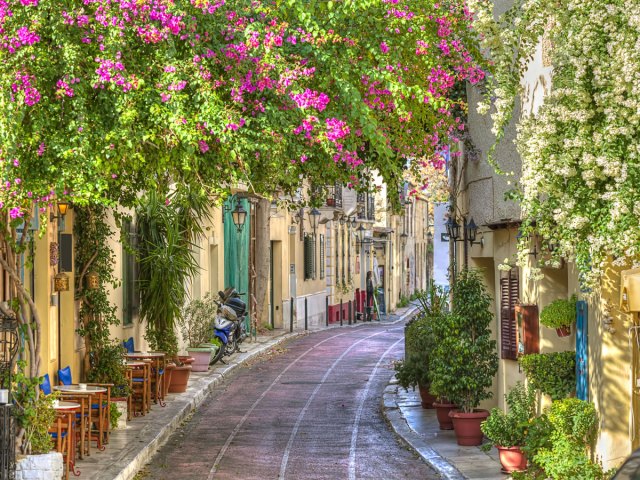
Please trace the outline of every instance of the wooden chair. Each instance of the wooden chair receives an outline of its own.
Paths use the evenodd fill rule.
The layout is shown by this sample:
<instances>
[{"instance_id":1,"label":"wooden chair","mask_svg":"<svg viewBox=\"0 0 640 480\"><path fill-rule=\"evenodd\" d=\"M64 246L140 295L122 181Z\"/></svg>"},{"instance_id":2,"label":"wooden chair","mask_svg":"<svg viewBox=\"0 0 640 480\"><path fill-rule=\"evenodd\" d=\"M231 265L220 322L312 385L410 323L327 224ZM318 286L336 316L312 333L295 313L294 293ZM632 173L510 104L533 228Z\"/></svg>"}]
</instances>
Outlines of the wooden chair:
<instances>
[{"instance_id":1,"label":"wooden chair","mask_svg":"<svg viewBox=\"0 0 640 480\"><path fill-rule=\"evenodd\" d=\"M76 424L74 429L76 437L76 442L78 446L78 454L80 459L84 458L85 455L90 457L91 437L91 425L90 410L92 399L90 394L70 393L62 392L60 398L65 401L71 401L79 404L80 408L74 412Z\"/></svg>"},{"instance_id":2,"label":"wooden chair","mask_svg":"<svg viewBox=\"0 0 640 480\"><path fill-rule=\"evenodd\" d=\"M111 389L113 384L91 383L87 385L106 388L107 392L94 394L90 410L91 416L91 422L94 427L92 431L93 436L97 441L97 449L104 450L104 445L109 444L110 430Z\"/></svg>"},{"instance_id":3,"label":"wooden chair","mask_svg":"<svg viewBox=\"0 0 640 480\"><path fill-rule=\"evenodd\" d=\"M144 415L150 411L150 398L151 384L150 377L151 365L148 363L143 363L143 365L130 367L129 371L131 380L131 393L128 406L130 417L137 414Z\"/></svg>"},{"instance_id":4,"label":"wooden chair","mask_svg":"<svg viewBox=\"0 0 640 480\"><path fill-rule=\"evenodd\" d=\"M73 419L75 414L72 410L71 412L57 412L53 425L49 428L49 432L55 443L54 449L58 452L62 453L65 466L64 473L64 478L68 480L70 471L77 476L81 472L76 472L75 465L73 430L74 421Z\"/></svg>"}]
</instances>

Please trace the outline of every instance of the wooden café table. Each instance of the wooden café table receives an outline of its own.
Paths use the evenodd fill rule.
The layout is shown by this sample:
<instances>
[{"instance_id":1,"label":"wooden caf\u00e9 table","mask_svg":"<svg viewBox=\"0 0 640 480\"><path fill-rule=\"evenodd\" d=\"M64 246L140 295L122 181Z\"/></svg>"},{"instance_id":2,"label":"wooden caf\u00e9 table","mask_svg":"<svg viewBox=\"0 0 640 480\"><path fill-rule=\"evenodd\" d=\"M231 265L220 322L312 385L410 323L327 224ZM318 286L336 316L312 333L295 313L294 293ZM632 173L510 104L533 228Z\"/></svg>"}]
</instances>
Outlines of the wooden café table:
<instances>
[{"instance_id":1,"label":"wooden caf\u00e9 table","mask_svg":"<svg viewBox=\"0 0 640 480\"><path fill-rule=\"evenodd\" d=\"M166 366L166 354L162 352L134 352L125 354L127 360L135 360L150 361L152 365L152 381L153 385L152 392L154 398L154 402L158 403L163 407L165 406L161 384L161 371L163 372Z\"/></svg>"},{"instance_id":2,"label":"wooden caf\u00e9 table","mask_svg":"<svg viewBox=\"0 0 640 480\"><path fill-rule=\"evenodd\" d=\"M81 443L84 449L85 434L88 432L87 455L90 455L91 432L88 427L91 425L91 408L93 404L98 404L98 432L97 443L99 450L103 450L102 441L102 431L105 408L110 409L109 404L105 407L102 396L107 392L107 388L98 386L86 385L73 384L71 385L62 385L54 386L53 389L62 392L64 396L71 396L75 398L79 401L82 401L82 397L87 397L86 411L81 411ZM82 406L85 407L84 402Z\"/></svg>"},{"instance_id":3,"label":"wooden caf\u00e9 table","mask_svg":"<svg viewBox=\"0 0 640 480\"><path fill-rule=\"evenodd\" d=\"M75 469L75 462L76 440L74 427L76 414L81 408L81 404L68 401L57 401L53 407L57 414L56 424L57 428L56 448L59 452L64 454L66 452L60 452L59 447L62 443L62 430L60 427L63 423L66 424L67 432L67 443L65 477L68 478L70 470L76 477L81 473ZM61 422L64 417L66 422Z\"/></svg>"}]
</instances>

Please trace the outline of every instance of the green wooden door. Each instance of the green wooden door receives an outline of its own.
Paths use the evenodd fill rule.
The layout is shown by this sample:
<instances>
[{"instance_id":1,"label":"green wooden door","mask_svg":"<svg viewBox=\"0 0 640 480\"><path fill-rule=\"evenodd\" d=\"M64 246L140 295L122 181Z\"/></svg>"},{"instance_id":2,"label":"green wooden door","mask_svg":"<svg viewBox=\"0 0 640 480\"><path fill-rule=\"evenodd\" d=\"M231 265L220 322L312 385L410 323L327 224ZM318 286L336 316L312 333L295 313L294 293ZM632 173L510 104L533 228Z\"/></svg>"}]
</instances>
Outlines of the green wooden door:
<instances>
[{"instance_id":1,"label":"green wooden door","mask_svg":"<svg viewBox=\"0 0 640 480\"><path fill-rule=\"evenodd\" d=\"M239 233L233 222L231 212L236 205L236 200L225 201L224 218L224 288L235 287L238 292L244 294L240 297L249 305L248 297L249 281L249 250L250 228L250 217L248 214L243 228ZM250 209L249 202L245 199L239 199L242 205L248 213Z\"/></svg>"}]
</instances>

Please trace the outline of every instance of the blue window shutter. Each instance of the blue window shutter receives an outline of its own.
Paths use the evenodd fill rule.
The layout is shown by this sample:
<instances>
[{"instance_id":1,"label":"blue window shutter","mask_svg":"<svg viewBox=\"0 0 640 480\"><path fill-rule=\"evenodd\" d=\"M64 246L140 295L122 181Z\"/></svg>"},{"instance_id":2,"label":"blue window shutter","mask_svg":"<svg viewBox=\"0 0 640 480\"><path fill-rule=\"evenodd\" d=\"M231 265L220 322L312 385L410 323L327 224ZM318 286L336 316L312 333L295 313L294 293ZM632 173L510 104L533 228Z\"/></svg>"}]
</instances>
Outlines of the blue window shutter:
<instances>
[{"instance_id":1,"label":"blue window shutter","mask_svg":"<svg viewBox=\"0 0 640 480\"><path fill-rule=\"evenodd\" d=\"M576 333L576 397L581 400L588 400L588 326L587 303L584 301L578 301L576 306L577 310Z\"/></svg>"}]
</instances>

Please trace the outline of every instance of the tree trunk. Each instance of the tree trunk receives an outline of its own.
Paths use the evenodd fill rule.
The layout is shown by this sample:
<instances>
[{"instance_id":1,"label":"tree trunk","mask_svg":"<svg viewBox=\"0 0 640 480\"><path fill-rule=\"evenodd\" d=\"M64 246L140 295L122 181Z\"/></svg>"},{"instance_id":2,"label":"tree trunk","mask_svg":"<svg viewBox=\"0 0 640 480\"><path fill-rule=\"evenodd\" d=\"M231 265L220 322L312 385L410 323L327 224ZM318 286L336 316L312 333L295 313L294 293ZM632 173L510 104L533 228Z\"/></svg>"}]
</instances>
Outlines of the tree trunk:
<instances>
[{"instance_id":1,"label":"tree trunk","mask_svg":"<svg viewBox=\"0 0 640 480\"><path fill-rule=\"evenodd\" d=\"M255 295L257 304L256 313L256 320L258 325L263 325L269 322L268 295L270 280L270 257L269 252L271 247L270 242L270 214L271 204L268 199L260 198L256 205L256 256L255 260L256 276L256 286Z\"/></svg>"}]
</instances>

